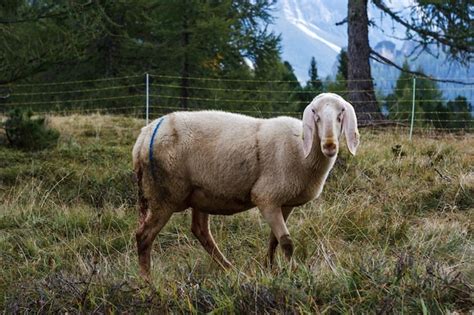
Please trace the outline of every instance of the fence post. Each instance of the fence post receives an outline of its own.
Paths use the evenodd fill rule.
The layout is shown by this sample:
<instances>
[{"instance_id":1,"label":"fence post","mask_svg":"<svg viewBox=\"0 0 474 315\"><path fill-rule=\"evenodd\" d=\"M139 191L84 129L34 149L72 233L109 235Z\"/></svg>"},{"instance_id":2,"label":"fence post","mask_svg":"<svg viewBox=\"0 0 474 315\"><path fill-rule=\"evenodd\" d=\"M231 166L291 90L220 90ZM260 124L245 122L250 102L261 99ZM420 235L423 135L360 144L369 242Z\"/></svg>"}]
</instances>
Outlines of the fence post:
<instances>
[{"instance_id":1,"label":"fence post","mask_svg":"<svg viewBox=\"0 0 474 315\"><path fill-rule=\"evenodd\" d=\"M416 84L416 76L413 76L413 87L412 96L413 96L412 100L412 104L411 121L410 132L409 139L411 142L412 138L414 124L415 106L415 102Z\"/></svg>"},{"instance_id":2,"label":"fence post","mask_svg":"<svg viewBox=\"0 0 474 315\"><path fill-rule=\"evenodd\" d=\"M146 125L148 125L149 119L149 75L150 74L146 73Z\"/></svg>"}]
</instances>

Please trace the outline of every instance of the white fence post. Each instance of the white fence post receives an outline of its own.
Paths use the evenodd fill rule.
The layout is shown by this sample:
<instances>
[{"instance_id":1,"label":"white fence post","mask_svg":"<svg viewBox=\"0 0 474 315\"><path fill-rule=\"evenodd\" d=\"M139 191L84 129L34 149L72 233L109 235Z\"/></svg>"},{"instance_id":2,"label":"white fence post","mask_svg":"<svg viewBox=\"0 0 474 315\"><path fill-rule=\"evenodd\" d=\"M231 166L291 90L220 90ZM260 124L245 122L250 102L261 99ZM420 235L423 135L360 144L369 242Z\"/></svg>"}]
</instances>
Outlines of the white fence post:
<instances>
[{"instance_id":1,"label":"white fence post","mask_svg":"<svg viewBox=\"0 0 474 315\"><path fill-rule=\"evenodd\" d=\"M414 76L413 79L413 87L412 96L413 94L412 103L411 121L409 140L411 141L412 139L413 130L414 124L415 106L415 102L416 84L416 76Z\"/></svg>"},{"instance_id":2,"label":"white fence post","mask_svg":"<svg viewBox=\"0 0 474 315\"><path fill-rule=\"evenodd\" d=\"M150 74L146 73L146 125L148 125L149 119L149 75Z\"/></svg>"}]
</instances>

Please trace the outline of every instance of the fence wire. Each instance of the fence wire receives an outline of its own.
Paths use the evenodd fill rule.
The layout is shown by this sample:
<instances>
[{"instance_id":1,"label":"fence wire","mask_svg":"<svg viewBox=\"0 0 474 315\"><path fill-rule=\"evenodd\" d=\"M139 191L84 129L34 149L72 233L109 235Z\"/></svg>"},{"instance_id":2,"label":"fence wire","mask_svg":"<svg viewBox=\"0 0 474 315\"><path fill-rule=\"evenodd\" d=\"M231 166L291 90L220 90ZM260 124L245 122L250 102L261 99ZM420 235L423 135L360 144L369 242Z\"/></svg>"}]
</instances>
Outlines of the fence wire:
<instances>
[{"instance_id":1,"label":"fence wire","mask_svg":"<svg viewBox=\"0 0 474 315\"><path fill-rule=\"evenodd\" d=\"M61 115L98 113L102 114L123 115L140 118L144 118L147 111L151 119L171 112L183 110L191 111L200 110L223 110L257 117L268 118L282 115L301 118L303 109L315 95L314 91L301 88L298 81L284 80L247 80L227 78L188 77L188 86L183 87L180 76L151 74L149 78L150 84L146 84L145 75L135 75L112 78L101 78L93 80L81 80L58 82L14 84L0 86L0 113L4 116L11 110L17 108L28 109L37 114L44 115ZM396 84L400 79L386 79L380 80L393 87L376 87L376 91L383 96L374 101L381 112L363 112L375 117L367 126L375 127L391 125L401 129L409 127L412 116L416 130L459 131L471 132L474 128L472 109L474 86L447 86L440 92L454 94L459 93L464 95L463 101L468 106L463 109L458 100L443 98L440 93L430 93L431 97L415 98L415 111L412 111L411 89L406 87L397 90ZM415 89L417 95L438 90L437 88L420 87ZM387 95L404 92L409 94L404 100L398 100ZM342 88L336 88L331 91L346 96L352 91ZM474 82L474 78L466 77L460 78L467 83ZM356 102L352 102L356 109L368 102ZM291 89L288 83L297 84L298 88ZM147 90L149 103L148 112L146 106ZM357 92L368 92L368 90L357 90Z\"/></svg>"}]
</instances>

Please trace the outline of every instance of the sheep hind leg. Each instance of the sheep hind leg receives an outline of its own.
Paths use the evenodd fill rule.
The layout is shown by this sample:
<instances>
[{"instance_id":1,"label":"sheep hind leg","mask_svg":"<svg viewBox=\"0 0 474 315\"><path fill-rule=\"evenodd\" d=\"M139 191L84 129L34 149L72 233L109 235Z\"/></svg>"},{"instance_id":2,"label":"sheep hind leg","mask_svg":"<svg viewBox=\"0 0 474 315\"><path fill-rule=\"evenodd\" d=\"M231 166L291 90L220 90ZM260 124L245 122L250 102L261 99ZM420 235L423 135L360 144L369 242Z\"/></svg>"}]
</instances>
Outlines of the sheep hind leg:
<instances>
[{"instance_id":1,"label":"sheep hind leg","mask_svg":"<svg viewBox=\"0 0 474 315\"><path fill-rule=\"evenodd\" d=\"M273 265L275 252L278 245L278 241L273 231L270 231L270 238L269 242L267 258L266 263L267 267L272 267ZM293 208L291 207L283 207L282 210L283 218L285 222L286 222Z\"/></svg>"},{"instance_id":2,"label":"sheep hind leg","mask_svg":"<svg viewBox=\"0 0 474 315\"><path fill-rule=\"evenodd\" d=\"M148 212L144 218L141 218L139 227L136 232L136 237L138 254L140 273L144 280L148 282L150 281L151 251L153 242L158 234L168 221L173 213L173 210L164 209L150 208Z\"/></svg>"},{"instance_id":3,"label":"sheep hind leg","mask_svg":"<svg viewBox=\"0 0 474 315\"><path fill-rule=\"evenodd\" d=\"M192 224L191 229L193 233L197 238L204 248L219 265L224 269L229 269L233 266L225 257L219 249L217 245L214 240L209 228L209 214L201 212L195 209L192 209Z\"/></svg>"}]
</instances>

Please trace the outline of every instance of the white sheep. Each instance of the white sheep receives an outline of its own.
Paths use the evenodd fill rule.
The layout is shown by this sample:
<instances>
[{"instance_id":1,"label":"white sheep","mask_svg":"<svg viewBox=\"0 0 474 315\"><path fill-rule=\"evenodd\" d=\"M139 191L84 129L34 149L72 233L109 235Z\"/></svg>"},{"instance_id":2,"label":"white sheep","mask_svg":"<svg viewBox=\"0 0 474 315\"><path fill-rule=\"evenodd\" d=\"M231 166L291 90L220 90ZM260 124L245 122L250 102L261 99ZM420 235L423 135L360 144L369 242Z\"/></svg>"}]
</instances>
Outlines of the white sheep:
<instances>
[{"instance_id":1,"label":"white sheep","mask_svg":"<svg viewBox=\"0 0 474 315\"><path fill-rule=\"evenodd\" d=\"M288 259L292 257L293 247L285 221L294 207L302 205L320 195L329 172L334 164L339 148L339 135L344 132L349 151L355 154L359 141L356 116L353 107L340 96L330 93L323 93L315 98L304 110L303 121L288 117L261 119L219 111L175 112L156 120L142 129L133 149L133 166L138 180L139 194L140 224L136 233L140 270L143 277L149 280L151 245L157 235L167 222L173 213L192 208L192 231L206 250L223 268L232 266L218 248L209 230L209 214L231 215L257 206L271 228L268 260L271 265L278 242Z\"/></svg>"}]
</instances>

